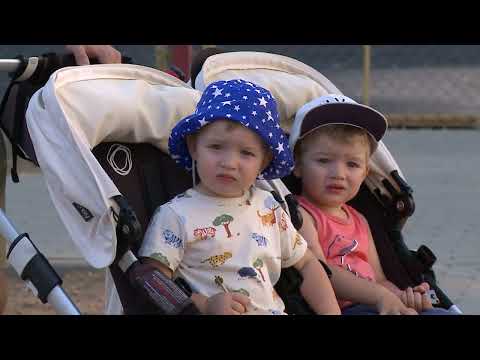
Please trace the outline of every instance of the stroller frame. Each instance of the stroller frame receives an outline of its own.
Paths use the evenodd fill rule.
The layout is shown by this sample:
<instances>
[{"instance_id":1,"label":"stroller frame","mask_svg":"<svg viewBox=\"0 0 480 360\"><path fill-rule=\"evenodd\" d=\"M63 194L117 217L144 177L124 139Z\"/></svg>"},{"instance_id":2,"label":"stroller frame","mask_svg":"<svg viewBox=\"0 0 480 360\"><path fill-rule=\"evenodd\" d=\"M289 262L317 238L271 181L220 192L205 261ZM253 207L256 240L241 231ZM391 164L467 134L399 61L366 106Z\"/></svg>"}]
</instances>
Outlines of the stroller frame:
<instances>
[{"instance_id":1,"label":"stroller frame","mask_svg":"<svg viewBox=\"0 0 480 360\"><path fill-rule=\"evenodd\" d=\"M62 280L53 267L35 245L27 233L19 233L16 229L15 225L9 220L4 211L0 209L0 232L7 241L9 246L8 247L7 258L14 269L23 281L24 280L30 289L43 303L47 302L52 305L56 312L61 315L80 315L80 311L61 286ZM40 71L43 61L37 57L33 57L26 59L22 57L15 59L0 60L0 72L8 72L13 80L19 82L27 80ZM16 157L15 154L13 176L14 181L18 182L18 177L16 177Z\"/></svg>"},{"instance_id":2,"label":"stroller frame","mask_svg":"<svg viewBox=\"0 0 480 360\"><path fill-rule=\"evenodd\" d=\"M49 302L58 314L65 315L80 315L80 311L61 287L62 281L60 277L45 257L34 244L27 233L19 234L13 225L2 210L0 210L0 231L3 236L10 244L7 256L8 260L21 278L39 298L44 303Z\"/></svg>"}]
</instances>

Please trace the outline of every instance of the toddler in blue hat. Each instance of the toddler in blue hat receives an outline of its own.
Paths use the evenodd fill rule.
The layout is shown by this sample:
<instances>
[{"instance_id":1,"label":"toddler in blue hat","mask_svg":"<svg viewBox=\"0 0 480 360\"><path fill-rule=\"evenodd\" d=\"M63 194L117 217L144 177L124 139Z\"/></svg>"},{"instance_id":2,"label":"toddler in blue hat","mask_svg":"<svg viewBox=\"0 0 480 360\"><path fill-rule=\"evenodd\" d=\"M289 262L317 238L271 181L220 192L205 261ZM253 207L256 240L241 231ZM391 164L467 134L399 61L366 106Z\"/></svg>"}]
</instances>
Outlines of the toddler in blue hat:
<instances>
[{"instance_id":1,"label":"toddler in blue hat","mask_svg":"<svg viewBox=\"0 0 480 360\"><path fill-rule=\"evenodd\" d=\"M284 314L285 305L274 289L282 268L293 266L300 271L304 279L301 290L304 297L314 311L321 314L341 314L328 278L322 266L308 249L304 240L291 223L287 214L269 192L260 189L255 186L256 179L273 179L285 176L293 169L293 159L286 136L280 127L276 102L269 91L250 82L239 80L214 82L206 88L197 106L195 113L181 120L172 131L169 141L169 149L173 160L193 173L193 187L157 209L148 228L139 254L170 277L182 277L192 289L192 300L203 314Z\"/></svg>"}]
</instances>

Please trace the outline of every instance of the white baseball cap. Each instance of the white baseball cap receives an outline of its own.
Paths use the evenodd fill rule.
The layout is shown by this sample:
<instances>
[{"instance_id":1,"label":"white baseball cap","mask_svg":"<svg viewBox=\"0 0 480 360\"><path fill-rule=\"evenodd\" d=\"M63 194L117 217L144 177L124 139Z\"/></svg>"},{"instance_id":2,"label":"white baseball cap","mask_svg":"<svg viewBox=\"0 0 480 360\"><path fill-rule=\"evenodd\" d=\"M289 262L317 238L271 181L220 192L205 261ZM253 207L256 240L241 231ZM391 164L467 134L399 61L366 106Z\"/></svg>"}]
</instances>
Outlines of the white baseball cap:
<instances>
[{"instance_id":1,"label":"white baseball cap","mask_svg":"<svg viewBox=\"0 0 480 360\"><path fill-rule=\"evenodd\" d=\"M349 125L364 129L374 138L376 142L380 141L386 132L388 125L385 116L376 110L368 106L356 102L352 99L343 95L329 94L314 99L301 107L297 112L293 123L289 140L290 148L293 151L297 142L318 128L326 125L339 124Z\"/></svg>"}]
</instances>

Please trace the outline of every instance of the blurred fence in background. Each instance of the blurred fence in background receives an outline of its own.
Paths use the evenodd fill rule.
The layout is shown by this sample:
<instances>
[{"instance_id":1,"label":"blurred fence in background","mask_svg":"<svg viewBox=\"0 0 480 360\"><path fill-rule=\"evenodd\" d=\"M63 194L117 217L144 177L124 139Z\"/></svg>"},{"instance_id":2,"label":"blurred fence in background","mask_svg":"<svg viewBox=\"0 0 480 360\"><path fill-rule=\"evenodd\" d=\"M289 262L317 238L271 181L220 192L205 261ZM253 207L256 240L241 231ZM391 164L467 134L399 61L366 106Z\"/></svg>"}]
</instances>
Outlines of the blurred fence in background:
<instances>
[{"instance_id":1,"label":"blurred fence in background","mask_svg":"<svg viewBox=\"0 0 480 360\"><path fill-rule=\"evenodd\" d=\"M480 45L373 45L368 47L370 56L365 56L367 47L363 45L260 45L217 45L231 51L264 51L285 55L299 60L315 68L332 81L344 94L362 102L366 102L387 114L392 126L459 127L474 127L479 124L480 110ZM126 55L132 57L137 64L155 67L158 62L163 68L168 61L158 50L167 46L139 45L114 45ZM62 52L64 45L0 45L0 58L12 58L17 55L34 56L51 51ZM5 90L8 80L7 75L0 75L0 94ZM202 45L193 45L193 55L200 49ZM365 64L369 58L369 77Z\"/></svg>"},{"instance_id":2,"label":"blurred fence in background","mask_svg":"<svg viewBox=\"0 0 480 360\"><path fill-rule=\"evenodd\" d=\"M375 45L367 47L360 45L243 45L241 46L221 46L231 50L247 50L273 52L295 58L315 68L328 78L346 95L363 102L367 99L369 104L388 115L391 126L433 127L476 127L480 122L480 45ZM365 64L366 58L370 61L369 72L366 77ZM370 57L365 56L365 51L369 49Z\"/></svg>"}]
</instances>

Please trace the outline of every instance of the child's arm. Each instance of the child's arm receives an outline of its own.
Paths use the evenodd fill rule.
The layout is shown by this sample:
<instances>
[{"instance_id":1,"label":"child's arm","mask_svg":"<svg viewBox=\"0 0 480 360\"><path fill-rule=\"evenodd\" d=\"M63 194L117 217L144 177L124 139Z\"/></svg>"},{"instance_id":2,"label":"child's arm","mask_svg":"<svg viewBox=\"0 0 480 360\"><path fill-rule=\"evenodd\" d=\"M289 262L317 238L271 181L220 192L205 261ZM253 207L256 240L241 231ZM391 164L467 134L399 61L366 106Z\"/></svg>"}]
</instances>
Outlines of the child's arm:
<instances>
[{"instance_id":1,"label":"child's arm","mask_svg":"<svg viewBox=\"0 0 480 360\"><path fill-rule=\"evenodd\" d=\"M165 265L161 263L161 262L151 258L144 257L142 260L145 264L149 264L164 274L171 279L173 274L172 270ZM207 303L208 297L194 292L191 296L192 301L202 314L207 314Z\"/></svg>"},{"instance_id":2,"label":"child's arm","mask_svg":"<svg viewBox=\"0 0 480 360\"><path fill-rule=\"evenodd\" d=\"M300 291L303 296L312 309L318 314L329 315L340 315L341 313L335 295L328 277L325 271L320 263L311 251L307 249L304 256L293 266L301 273L303 280Z\"/></svg>"},{"instance_id":3,"label":"child's arm","mask_svg":"<svg viewBox=\"0 0 480 360\"><path fill-rule=\"evenodd\" d=\"M244 313L248 304L250 302L248 297L239 293L220 293L210 297L208 297L198 293L193 293L191 296L191 300L202 314L231 315L236 315ZM157 260L150 258L143 258L143 262L152 266L166 275L167 277L172 278L173 273L171 269Z\"/></svg>"},{"instance_id":4,"label":"child's arm","mask_svg":"<svg viewBox=\"0 0 480 360\"><path fill-rule=\"evenodd\" d=\"M336 265L330 267L332 272L331 280L334 291L338 298L364 304L375 306L378 310L380 314L394 314L398 313L405 314L412 313L398 298L382 286L373 282L357 277L350 272ZM318 236L314 221L311 215L301 207L299 207L303 217L303 223L302 227L299 231L307 242L308 246L317 258L326 262L325 256L318 240Z\"/></svg>"},{"instance_id":5,"label":"child's arm","mask_svg":"<svg viewBox=\"0 0 480 360\"><path fill-rule=\"evenodd\" d=\"M294 266L302 275L303 281L300 287L300 291L306 301L317 314L331 314L340 315L341 313L332 286L325 270L316 257L308 248L301 234L296 230L290 221L286 232L281 232L282 236L282 267ZM290 243L294 237L294 246Z\"/></svg>"},{"instance_id":6,"label":"child's arm","mask_svg":"<svg viewBox=\"0 0 480 360\"><path fill-rule=\"evenodd\" d=\"M376 248L370 229L368 227L368 236L369 240L368 253L368 262L372 267L374 271L375 276L377 283L378 283L391 291L400 298L402 291L394 284L387 279L383 271ZM364 219L366 223L366 219L364 218Z\"/></svg>"}]
</instances>

